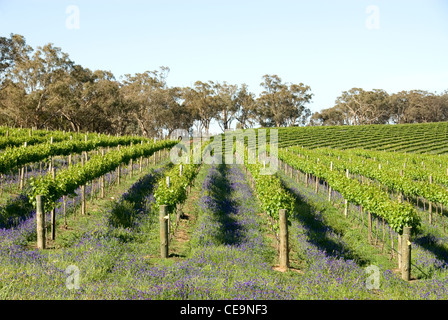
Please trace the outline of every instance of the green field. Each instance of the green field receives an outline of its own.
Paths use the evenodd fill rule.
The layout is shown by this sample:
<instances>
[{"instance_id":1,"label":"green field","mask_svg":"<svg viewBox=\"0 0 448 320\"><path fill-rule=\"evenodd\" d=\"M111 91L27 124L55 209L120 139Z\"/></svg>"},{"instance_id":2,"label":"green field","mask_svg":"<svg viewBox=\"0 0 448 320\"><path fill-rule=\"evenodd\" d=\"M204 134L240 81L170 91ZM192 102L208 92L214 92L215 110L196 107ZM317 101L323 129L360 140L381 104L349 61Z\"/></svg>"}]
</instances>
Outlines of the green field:
<instances>
[{"instance_id":1,"label":"green field","mask_svg":"<svg viewBox=\"0 0 448 320\"><path fill-rule=\"evenodd\" d=\"M108 136L80 136L76 144L59 132L59 148L50 147L48 135L28 129L16 133L11 127L7 137L4 130L0 157L2 172L0 223L0 299L10 300L23 299L109 299L217 300L226 299L272 300L385 300L389 299L448 300L448 234L446 228L448 221L448 122L428 124L279 128L279 171L273 176L262 175L263 162L249 163L247 153L244 164L183 164L181 177L179 164L170 163L168 150L175 144L169 141L139 141L140 137L121 137L120 147ZM288 209L289 270L278 271L279 209ZM402 252L397 243L405 227L411 227L411 281L403 281L398 259ZM46 233L45 249L39 249L34 198L40 194L46 195ZM161 205L169 205L169 256L161 258L159 213ZM14 162L8 159L25 151L23 144L29 138L36 154L28 150L27 159ZM51 239L51 211L55 208L55 239ZM86 212L81 213L82 191L86 199ZM50 165L57 170L53 180ZM170 176L170 186L165 185Z\"/></svg>"}]
</instances>

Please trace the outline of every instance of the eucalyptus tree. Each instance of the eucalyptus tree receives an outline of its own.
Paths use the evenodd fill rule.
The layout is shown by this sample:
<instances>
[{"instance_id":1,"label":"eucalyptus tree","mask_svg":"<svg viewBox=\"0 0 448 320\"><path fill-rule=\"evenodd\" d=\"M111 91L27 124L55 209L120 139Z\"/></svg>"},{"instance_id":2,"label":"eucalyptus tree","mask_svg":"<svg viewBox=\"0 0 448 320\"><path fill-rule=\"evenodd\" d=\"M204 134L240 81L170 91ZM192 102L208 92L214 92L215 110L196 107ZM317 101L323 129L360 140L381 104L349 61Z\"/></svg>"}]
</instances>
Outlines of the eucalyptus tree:
<instances>
[{"instance_id":1,"label":"eucalyptus tree","mask_svg":"<svg viewBox=\"0 0 448 320\"><path fill-rule=\"evenodd\" d=\"M384 124L389 121L391 114L391 110L388 103L389 101L389 96L387 92L383 90L377 89L370 91L366 91L361 88L353 88L348 91L344 91L336 100L335 109L343 113L345 117L346 124L356 125L369 124Z\"/></svg>"},{"instance_id":2,"label":"eucalyptus tree","mask_svg":"<svg viewBox=\"0 0 448 320\"><path fill-rule=\"evenodd\" d=\"M216 119L220 127L224 132L231 128L231 123L235 120L238 113L239 112L238 93L239 90L238 85L233 85L226 82L221 83L213 83L214 94L212 98L214 99L214 103L216 110Z\"/></svg>"},{"instance_id":3,"label":"eucalyptus tree","mask_svg":"<svg viewBox=\"0 0 448 320\"><path fill-rule=\"evenodd\" d=\"M34 50L26 44L24 38L19 36L15 36L12 41L12 45L14 54L14 63L9 66L6 70L5 79L9 87L7 93L12 94L11 100L18 102L12 105L7 103L2 105L4 114L12 115L16 113L20 115L20 125L39 128L45 127L47 123L51 122L57 116L51 106L51 99L54 97L60 82L73 68L73 62L69 59L68 55L59 48L50 43L42 47L38 47Z\"/></svg>"},{"instance_id":4,"label":"eucalyptus tree","mask_svg":"<svg viewBox=\"0 0 448 320\"><path fill-rule=\"evenodd\" d=\"M433 122L448 121L448 96L447 91L438 95L434 93L422 90L411 90L409 91L401 91L391 95L389 103L393 113L391 119L395 123L412 123Z\"/></svg>"},{"instance_id":5,"label":"eucalyptus tree","mask_svg":"<svg viewBox=\"0 0 448 320\"><path fill-rule=\"evenodd\" d=\"M284 126L292 126L304 124L309 116L311 115L310 111L305 105L311 101L313 95L309 86L302 84L304 83L295 84L283 83L280 77L276 75L263 75L263 81L260 85L265 89L257 99L257 107L255 110L255 116L257 121L260 125L268 127L273 126L279 127Z\"/></svg>"},{"instance_id":6,"label":"eucalyptus tree","mask_svg":"<svg viewBox=\"0 0 448 320\"><path fill-rule=\"evenodd\" d=\"M198 131L202 132L205 131L205 134L208 135L211 121L217 118L216 100L214 94L213 84L212 80L208 82L196 81L193 87L184 87L182 94L183 104L189 111L192 115L194 121L197 123Z\"/></svg>"},{"instance_id":7,"label":"eucalyptus tree","mask_svg":"<svg viewBox=\"0 0 448 320\"><path fill-rule=\"evenodd\" d=\"M166 88L166 79L169 69L162 67L160 71L147 71L143 73L137 73L133 75L126 74L121 83L121 90L123 101L129 111L129 114L139 127L139 134L153 136L160 135L164 125L158 120L162 110L160 101L166 98L164 91Z\"/></svg>"},{"instance_id":8,"label":"eucalyptus tree","mask_svg":"<svg viewBox=\"0 0 448 320\"><path fill-rule=\"evenodd\" d=\"M234 118L238 121L237 128L245 129L250 128L255 125L256 119L256 114L255 116L256 108L256 98L255 94L249 91L247 85L243 83L237 93L236 99L237 109L238 110Z\"/></svg>"},{"instance_id":9,"label":"eucalyptus tree","mask_svg":"<svg viewBox=\"0 0 448 320\"><path fill-rule=\"evenodd\" d=\"M311 116L310 121L310 125L314 126L321 125L325 126L330 125L328 126L335 125L343 125L347 124L345 120L345 117L343 111L342 111L336 107L325 109L324 109L319 112L316 112Z\"/></svg>"},{"instance_id":10,"label":"eucalyptus tree","mask_svg":"<svg viewBox=\"0 0 448 320\"><path fill-rule=\"evenodd\" d=\"M153 119L159 123L158 125L167 131L169 136L175 129L181 129L189 131L193 124L193 115L189 109L182 103L182 88L178 87L167 87L164 89L157 91L158 95L154 95L152 102L157 103L158 107L157 117Z\"/></svg>"},{"instance_id":11,"label":"eucalyptus tree","mask_svg":"<svg viewBox=\"0 0 448 320\"><path fill-rule=\"evenodd\" d=\"M92 74L90 81L84 82L80 104L80 116L84 130L97 132L125 134L129 134L133 132L129 130L132 123L128 114L129 111L123 103L120 88L120 83L116 80L114 76L110 71L100 70L95 70Z\"/></svg>"}]
</instances>

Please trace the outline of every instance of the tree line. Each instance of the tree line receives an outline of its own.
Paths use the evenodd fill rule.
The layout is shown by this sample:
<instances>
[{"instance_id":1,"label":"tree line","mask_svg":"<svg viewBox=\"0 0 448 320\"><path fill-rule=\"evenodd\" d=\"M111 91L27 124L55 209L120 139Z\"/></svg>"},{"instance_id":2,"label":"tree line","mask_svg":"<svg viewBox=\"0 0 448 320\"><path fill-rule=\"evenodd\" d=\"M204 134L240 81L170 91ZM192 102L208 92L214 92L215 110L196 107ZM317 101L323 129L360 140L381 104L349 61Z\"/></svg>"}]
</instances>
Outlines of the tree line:
<instances>
[{"instance_id":1,"label":"tree line","mask_svg":"<svg viewBox=\"0 0 448 320\"><path fill-rule=\"evenodd\" d=\"M11 34L10 37L0 37L0 124L16 127L48 128L54 130L84 131L117 134L135 134L153 137L160 136L162 132L169 133L176 129L195 130L208 133L212 121L216 120L223 131L229 129L235 121L238 128L249 128L255 125L268 126L281 126L304 125L312 114L306 106L312 98L311 88L303 84L293 84L285 83L276 75L263 75L261 85L264 91L258 96L249 91L246 84L237 85L225 82L197 81L190 87L176 87L168 86L167 79L170 69L162 66L157 70L121 76L118 81L110 71L88 69L72 61L67 53L50 43L35 49L28 45L24 37L17 34Z\"/></svg>"},{"instance_id":2,"label":"tree line","mask_svg":"<svg viewBox=\"0 0 448 320\"><path fill-rule=\"evenodd\" d=\"M383 90L376 89L369 91L364 90L361 88L352 88L351 90L345 91L336 99L335 106L320 111L313 114L310 120L310 125L357 125L380 124L394 124L417 123L448 121L448 89L439 94L422 90L417 90L403 91L396 93L390 94Z\"/></svg>"},{"instance_id":3,"label":"tree line","mask_svg":"<svg viewBox=\"0 0 448 320\"><path fill-rule=\"evenodd\" d=\"M109 133L114 134L135 134L153 137L172 132L176 129L195 130L208 133L212 121L216 121L223 131L231 128L233 123L238 128L319 125L349 125L448 121L448 90L441 94L419 90L407 91L391 94L379 89L368 91L358 88L345 91L337 98L333 107L312 114L307 105L311 102L313 94L309 85L286 83L277 75L264 75L260 84L262 91L257 95L250 91L247 85L212 81L196 81L191 87L178 87L168 86L167 79L170 69L162 66L157 70L133 74L125 74L118 79L109 71L88 69L72 61L67 53L50 43L35 49L26 43L24 36L12 33L9 37L0 37L0 125L56 130Z\"/></svg>"}]
</instances>

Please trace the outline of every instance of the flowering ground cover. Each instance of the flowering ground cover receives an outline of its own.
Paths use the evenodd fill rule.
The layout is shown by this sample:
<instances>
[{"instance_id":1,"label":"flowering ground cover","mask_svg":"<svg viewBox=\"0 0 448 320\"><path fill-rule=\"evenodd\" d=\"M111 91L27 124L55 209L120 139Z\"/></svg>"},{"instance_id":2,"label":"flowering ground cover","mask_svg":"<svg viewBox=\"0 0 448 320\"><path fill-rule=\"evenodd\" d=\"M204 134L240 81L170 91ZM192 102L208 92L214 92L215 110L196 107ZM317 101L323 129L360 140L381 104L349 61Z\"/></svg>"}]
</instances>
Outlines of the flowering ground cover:
<instances>
[{"instance_id":1,"label":"flowering ground cover","mask_svg":"<svg viewBox=\"0 0 448 320\"><path fill-rule=\"evenodd\" d=\"M353 267L356 271L361 265L364 269L371 265L377 266L380 272L379 283L379 289L370 292L376 294L375 299L428 299L443 300L447 299L448 269L447 249L442 246L445 242L443 236L434 236L431 232L434 228L424 223L421 234L416 235L412 241L412 257L411 264L413 279L410 283L401 280L401 275L396 271L397 265L396 254L392 261L389 254L384 254L379 246L369 245L367 239L367 227L359 228L360 224L357 219L358 213L358 208L354 208L349 214L350 219L345 219L343 212L343 198L336 193L331 204L328 200L328 196L323 192L316 194L313 187L307 187L303 184L297 183L292 179L281 172L280 174L285 184L300 200L301 205L298 210L297 217L309 214L309 218L315 222L308 222L306 229L310 233L309 227L313 224L318 225L311 230L312 234L318 238L327 238L321 242L327 242L327 249L319 253L352 260L357 263ZM292 233L297 229L292 228ZM363 222L367 224L367 218ZM362 286L354 290L362 289ZM439 235L438 231L433 233ZM319 242L316 238L315 243Z\"/></svg>"},{"instance_id":2,"label":"flowering ground cover","mask_svg":"<svg viewBox=\"0 0 448 320\"><path fill-rule=\"evenodd\" d=\"M159 259L159 236L158 213L153 210L153 192L166 166L155 169L143 175L106 207L99 208L86 217L68 217L71 229L60 235L51 249L39 251L33 247L35 224L33 211L16 225L4 225L0 232L0 299L206 299L296 300L300 299L447 299L447 274L443 248L426 245L437 243L441 239L429 236L419 238L413 246L413 261L418 279L409 283L403 282L394 270L397 263L377 247L367 244L365 229L357 228L356 220L342 219L341 210L328 202L324 194L316 194L311 190L281 174L284 185L298 197L296 211L290 214L291 271L281 273L272 268L278 263L275 235L241 166L211 165L203 164L195 182L195 204L190 210L193 215L190 224L184 224L189 236L182 252L167 259ZM379 288L368 289L366 267L372 265L379 267ZM79 286L70 286L74 269L78 270ZM57 210L58 218L62 219L60 206Z\"/></svg>"}]
</instances>

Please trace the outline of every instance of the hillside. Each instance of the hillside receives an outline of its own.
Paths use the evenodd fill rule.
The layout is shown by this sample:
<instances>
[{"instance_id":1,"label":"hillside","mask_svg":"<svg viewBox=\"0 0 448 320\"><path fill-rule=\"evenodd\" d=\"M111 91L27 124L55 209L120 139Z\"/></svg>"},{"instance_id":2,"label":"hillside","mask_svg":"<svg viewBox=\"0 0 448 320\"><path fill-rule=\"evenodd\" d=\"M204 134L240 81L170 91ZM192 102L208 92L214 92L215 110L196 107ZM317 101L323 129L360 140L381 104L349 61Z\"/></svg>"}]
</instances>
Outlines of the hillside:
<instances>
[{"instance_id":1,"label":"hillside","mask_svg":"<svg viewBox=\"0 0 448 320\"><path fill-rule=\"evenodd\" d=\"M304 127L279 128L279 147L286 147L294 145L303 146L309 148L327 147L344 149L355 148L360 148L376 150L423 153L430 153L443 154L448 152L448 122L440 122L436 123L409 124L395 125L378 125L344 126Z\"/></svg>"}]
</instances>

